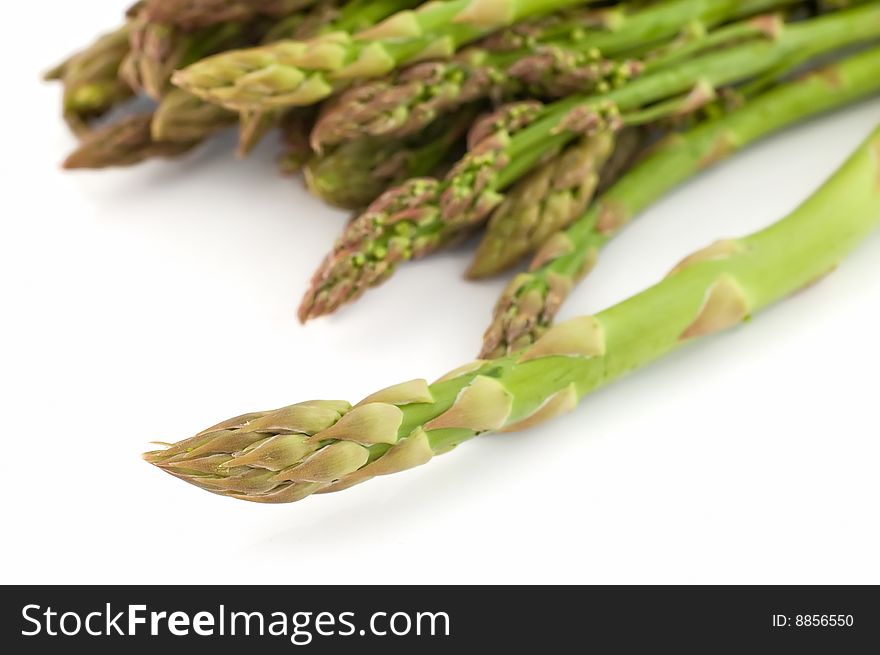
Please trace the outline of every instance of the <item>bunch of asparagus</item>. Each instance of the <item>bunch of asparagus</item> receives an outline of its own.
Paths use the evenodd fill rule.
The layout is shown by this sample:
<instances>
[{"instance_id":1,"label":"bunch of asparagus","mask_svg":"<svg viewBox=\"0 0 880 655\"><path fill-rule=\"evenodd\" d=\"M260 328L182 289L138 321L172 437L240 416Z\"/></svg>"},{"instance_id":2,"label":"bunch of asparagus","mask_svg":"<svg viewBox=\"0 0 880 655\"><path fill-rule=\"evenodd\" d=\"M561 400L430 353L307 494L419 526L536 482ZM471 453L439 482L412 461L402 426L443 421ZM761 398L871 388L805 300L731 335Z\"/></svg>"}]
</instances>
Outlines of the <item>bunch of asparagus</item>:
<instances>
[{"instance_id":1,"label":"bunch of asparagus","mask_svg":"<svg viewBox=\"0 0 880 655\"><path fill-rule=\"evenodd\" d=\"M468 277L477 279L504 273L532 256L528 271L515 276L496 305L479 360L432 384L417 380L380 392L359 403L313 402L233 419L146 458L166 471L213 492L259 502L288 502L416 466L482 432L524 428L568 410L587 392L687 341L730 327L830 270L880 216L876 134L814 199L776 226L747 238L722 241L691 257L660 285L604 313L554 327L554 318L574 287L595 265L600 249L644 209L682 182L772 132L880 92L880 0L628 0L435 0L144 0L131 9L124 24L50 73L64 84L64 117L82 140L65 164L72 168L100 168L183 154L234 123L240 124L240 152L245 153L276 127L282 138L282 170L303 172L309 190L333 205L357 211L315 274L299 309L302 322L334 312L388 279L401 265L482 234ZM152 98L153 111L137 114L128 109L135 98Z\"/></svg>"}]
</instances>

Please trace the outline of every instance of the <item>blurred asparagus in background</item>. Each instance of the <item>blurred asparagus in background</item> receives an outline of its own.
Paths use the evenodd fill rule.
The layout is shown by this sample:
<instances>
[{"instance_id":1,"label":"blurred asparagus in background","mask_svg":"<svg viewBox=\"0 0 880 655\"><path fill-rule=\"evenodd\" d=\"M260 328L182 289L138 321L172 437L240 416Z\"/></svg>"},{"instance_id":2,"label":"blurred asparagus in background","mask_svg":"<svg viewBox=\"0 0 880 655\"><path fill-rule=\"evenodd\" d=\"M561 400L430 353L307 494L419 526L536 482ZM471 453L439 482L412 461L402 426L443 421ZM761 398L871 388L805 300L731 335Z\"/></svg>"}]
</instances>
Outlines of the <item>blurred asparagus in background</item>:
<instances>
[{"instance_id":1,"label":"blurred asparagus in background","mask_svg":"<svg viewBox=\"0 0 880 655\"><path fill-rule=\"evenodd\" d=\"M97 118L141 92L159 101L154 112L150 139L130 139L131 120L123 115L118 129L113 125L101 126L82 147L89 153L74 152L66 161L69 168L100 168L134 164L159 156L173 156L187 152L220 130L238 121L242 125L239 152L245 155L284 118L285 112L276 110L246 112L241 115L203 101L170 85L171 74L178 68L214 53L231 48L292 38L304 38L333 29L360 29L376 23L394 12L419 4L414 0L357 0L345 3L340 0L323 0L309 3L275 3L274 8L250 12L241 11L248 3L231 3L221 15L235 15L235 19L221 21L213 18L217 2L164 3L153 12L150 3L142 3L129 10L131 20L114 42L121 50L111 62L105 54L100 60L101 83L107 85L109 80L121 91L118 98L99 113L86 106L83 118ZM186 13L183 20L160 22L175 7ZM90 62L108 48L102 40L88 52ZM83 87L80 73L65 85ZM293 13L283 14L280 9L295 4L300 8ZM301 123L307 135L312 124ZM62 74L60 67L53 76ZM136 122L143 124L143 115Z\"/></svg>"},{"instance_id":2,"label":"blurred asparagus in background","mask_svg":"<svg viewBox=\"0 0 880 655\"><path fill-rule=\"evenodd\" d=\"M880 3L874 2L807 21L785 24L773 16L759 21L760 29L745 39L738 37L685 60L657 66L619 88L604 93L571 96L539 110L524 124L502 128L476 145L444 179L418 177L388 192L349 225L315 274L300 306L299 317L304 322L333 312L391 277L400 263L425 256L451 244L480 228L503 201L503 192L577 138L628 125L640 125L690 113L715 99L716 89L745 82L769 73L777 74L793 58L799 62L806 56L818 57L839 50L880 39Z\"/></svg>"},{"instance_id":3,"label":"blurred asparagus in background","mask_svg":"<svg viewBox=\"0 0 880 655\"><path fill-rule=\"evenodd\" d=\"M63 165L66 169L86 169L103 168L111 161L113 166L130 166L154 157L173 157L184 153L193 148L197 143L190 142L156 141L152 138L151 126L153 119L152 114L140 114L126 117L90 134L86 135L76 150L68 156Z\"/></svg>"},{"instance_id":4,"label":"blurred asparagus in background","mask_svg":"<svg viewBox=\"0 0 880 655\"><path fill-rule=\"evenodd\" d=\"M313 135L313 145L317 149L363 135L406 135L420 130L439 116L482 98L514 99L520 97L559 98L578 93L605 92L642 73L653 52L668 54L685 49L696 55L699 48L717 45L717 34L708 39L706 31L725 22L796 4L791 0L674 0L641 6L629 2L613 10L599 11L594 8L582 8L523 23L496 34L448 61L425 62L402 70L386 78L356 86L327 105ZM760 25L746 26L744 32L758 30ZM743 38L741 30L734 37Z\"/></svg>"},{"instance_id":5,"label":"blurred asparagus in background","mask_svg":"<svg viewBox=\"0 0 880 655\"><path fill-rule=\"evenodd\" d=\"M46 74L46 79L60 81L64 87L62 115L75 134L82 136L89 132L92 123L132 97L135 92L120 79L119 69L130 52L130 40L131 24L127 23L116 30L103 36Z\"/></svg>"},{"instance_id":6,"label":"blurred asparagus in background","mask_svg":"<svg viewBox=\"0 0 880 655\"><path fill-rule=\"evenodd\" d=\"M688 129L742 107L789 76L838 51L880 41L880 1L716 0L612 1L452 0L423 4L415 0L334 0L255 2L220 0L143 0L128 12L126 24L55 69L50 76L65 83L65 116L84 140L65 162L67 168L123 166L189 152L211 136L238 123L240 154L249 153L267 134L280 127L283 172L303 172L308 190L329 204L362 212L346 229L315 275L299 309L302 321L330 313L389 278L399 264L449 246L484 230L468 277L479 278L502 273L539 250L529 285L519 276L499 306L487 351L508 351L545 330L576 277L572 263L562 275L543 280L539 268L568 261L552 248L622 187L635 160L666 133ZM154 106L126 110L132 97L153 96Z\"/></svg>"},{"instance_id":7,"label":"blurred asparagus in background","mask_svg":"<svg viewBox=\"0 0 880 655\"><path fill-rule=\"evenodd\" d=\"M355 35L347 31L337 31L306 41L285 41L265 47L231 52L208 58L174 75L174 83L201 97L236 110L248 109L252 110L311 105L326 99L348 84L361 80L380 77L408 63L429 58L448 58L462 46L518 21L580 4L587 4L591 0L438 0L420 6L415 10L396 14L372 28Z\"/></svg>"}]
</instances>

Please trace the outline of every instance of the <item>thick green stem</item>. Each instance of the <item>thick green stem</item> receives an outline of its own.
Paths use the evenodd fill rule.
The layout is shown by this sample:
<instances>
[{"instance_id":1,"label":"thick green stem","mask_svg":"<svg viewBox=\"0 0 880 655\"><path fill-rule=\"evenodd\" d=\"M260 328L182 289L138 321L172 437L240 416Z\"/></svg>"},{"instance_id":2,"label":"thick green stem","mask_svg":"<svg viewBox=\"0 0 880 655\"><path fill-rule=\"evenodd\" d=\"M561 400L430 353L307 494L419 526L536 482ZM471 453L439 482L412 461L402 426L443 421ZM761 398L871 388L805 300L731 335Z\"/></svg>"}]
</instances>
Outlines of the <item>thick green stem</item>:
<instances>
[{"instance_id":1,"label":"thick green stem","mask_svg":"<svg viewBox=\"0 0 880 655\"><path fill-rule=\"evenodd\" d=\"M713 290L731 283L729 291L738 290L743 319L811 285L835 269L849 252L875 228L880 219L880 132L876 130L871 137L831 180L787 218L749 237L718 243L690 258L665 281L636 297L597 316L609 335L608 350L618 354L613 361L608 357L603 368L591 364L589 373L578 381L579 393L584 394L673 350L711 327L712 311Z\"/></svg>"},{"instance_id":2,"label":"thick green stem","mask_svg":"<svg viewBox=\"0 0 880 655\"><path fill-rule=\"evenodd\" d=\"M354 407L341 401L303 403L273 412L250 414L227 421L187 440L144 456L147 460L173 475L214 493L259 503L295 502L315 493L337 492L375 477L413 468L480 434L529 428L573 409L582 397L690 342L740 325L755 313L807 287L834 269L880 222L880 133L878 129L834 176L802 206L780 222L748 237L720 242L684 260L663 282L593 317L578 318L554 328L530 348L496 362L477 362L457 370L432 386L419 379L378 392Z\"/></svg>"},{"instance_id":3,"label":"thick green stem","mask_svg":"<svg viewBox=\"0 0 880 655\"><path fill-rule=\"evenodd\" d=\"M493 324L486 333L483 356L493 356L520 349L544 333L576 283L592 268L600 248L641 211L686 180L761 138L797 122L880 91L880 49L873 49L827 67L804 78L781 86L751 100L743 107L725 116L669 138L606 192L585 215L564 232L551 239L537 255L530 272L515 279L497 304Z\"/></svg>"}]
</instances>

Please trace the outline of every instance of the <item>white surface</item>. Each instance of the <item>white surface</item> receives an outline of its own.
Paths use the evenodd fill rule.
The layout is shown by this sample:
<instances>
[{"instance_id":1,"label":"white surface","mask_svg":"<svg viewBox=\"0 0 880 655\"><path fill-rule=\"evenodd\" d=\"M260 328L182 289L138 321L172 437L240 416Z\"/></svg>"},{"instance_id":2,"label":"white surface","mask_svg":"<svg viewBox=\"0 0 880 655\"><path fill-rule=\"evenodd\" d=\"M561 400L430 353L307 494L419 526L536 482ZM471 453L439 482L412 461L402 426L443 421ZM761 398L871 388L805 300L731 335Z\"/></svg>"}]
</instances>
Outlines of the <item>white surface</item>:
<instances>
[{"instance_id":1,"label":"white surface","mask_svg":"<svg viewBox=\"0 0 880 655\"><path fill-rule=\"evenodd\" d=\"M2 279L3 484L0 583L29 583L649 582L880 583L877 368L880 357L880 238L875 237L827 281L735 332L695 346L592 397L575 414L528 434L480 439L418 470L291 506L263 507L221 499L174 480L138 459L148 441L181 439L224 417L317 397L354 399L406 378L435 376L472 357L502 281L473 285L460 278L471 254L465 249L407 267L391 282L337 317L300 328L293 314L305 281L347 218L310 200L298 183L275 175L272 143L248 161L236 161L223 140L181 161L107 173L63 174L56 164L74 143L57 116L59 90L38 83L38 73L114 19L124 2L76 3L15 3L7 32L0 44L4 65ZM598 269L566 307L566 317L598 310L657 280L685 253L723 236L742 234L779 218L809 194L880 120L880 102L874 101L773 138L668 197L606 251Z\"/></svg>"}]
</instances>

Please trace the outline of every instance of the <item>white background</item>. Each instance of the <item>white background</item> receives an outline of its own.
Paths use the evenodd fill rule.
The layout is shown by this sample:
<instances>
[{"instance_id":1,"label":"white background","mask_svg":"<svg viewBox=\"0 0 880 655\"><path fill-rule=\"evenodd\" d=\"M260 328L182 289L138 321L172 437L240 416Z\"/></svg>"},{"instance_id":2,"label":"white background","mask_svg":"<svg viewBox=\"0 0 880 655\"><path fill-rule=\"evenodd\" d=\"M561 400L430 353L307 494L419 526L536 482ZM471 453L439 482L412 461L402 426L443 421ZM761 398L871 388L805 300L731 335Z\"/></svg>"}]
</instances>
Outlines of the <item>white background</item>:
<instances>
[{"instance_id":1,"label":"white background","mask_svg":"<svg viewBox=\"0 0 880 655\"><path fill-rule=\"evenodd\" d=\"M330 583L353 582L880 583L877 366L880 361L880 236L872 239L830 279L737 331L692 347L588 399L575 414L527 434L478 439L420 469L294 505L267 507L223 499L182 484L139 460L150 440L176 441L230 415L315 398L359 398L379 388L413 377L432 378L472 358L503 280L474 285L461 279L471 252L466 248L405 268L395 279L336 317L301 328L293 315L306 280L347 219L307 196L298 180L280 178L273 167L274 141L244 162L233 158L228 138L181 160L114 172L62 173L57 164L74 144L58 116L59 88L39 83L39 73L104 28L112 27L125 2L55 2L10 6L0 50L3 72L2 228L0 264L3 446L0 581L7 583ZM681 256L722 236L743 234L782 216L820 184L880 119L880 102L873 101L770 139L666 198L605 252L599 267L565 308L565 317L596 311L658 280Z\"/></svg>"}]
</instances>

